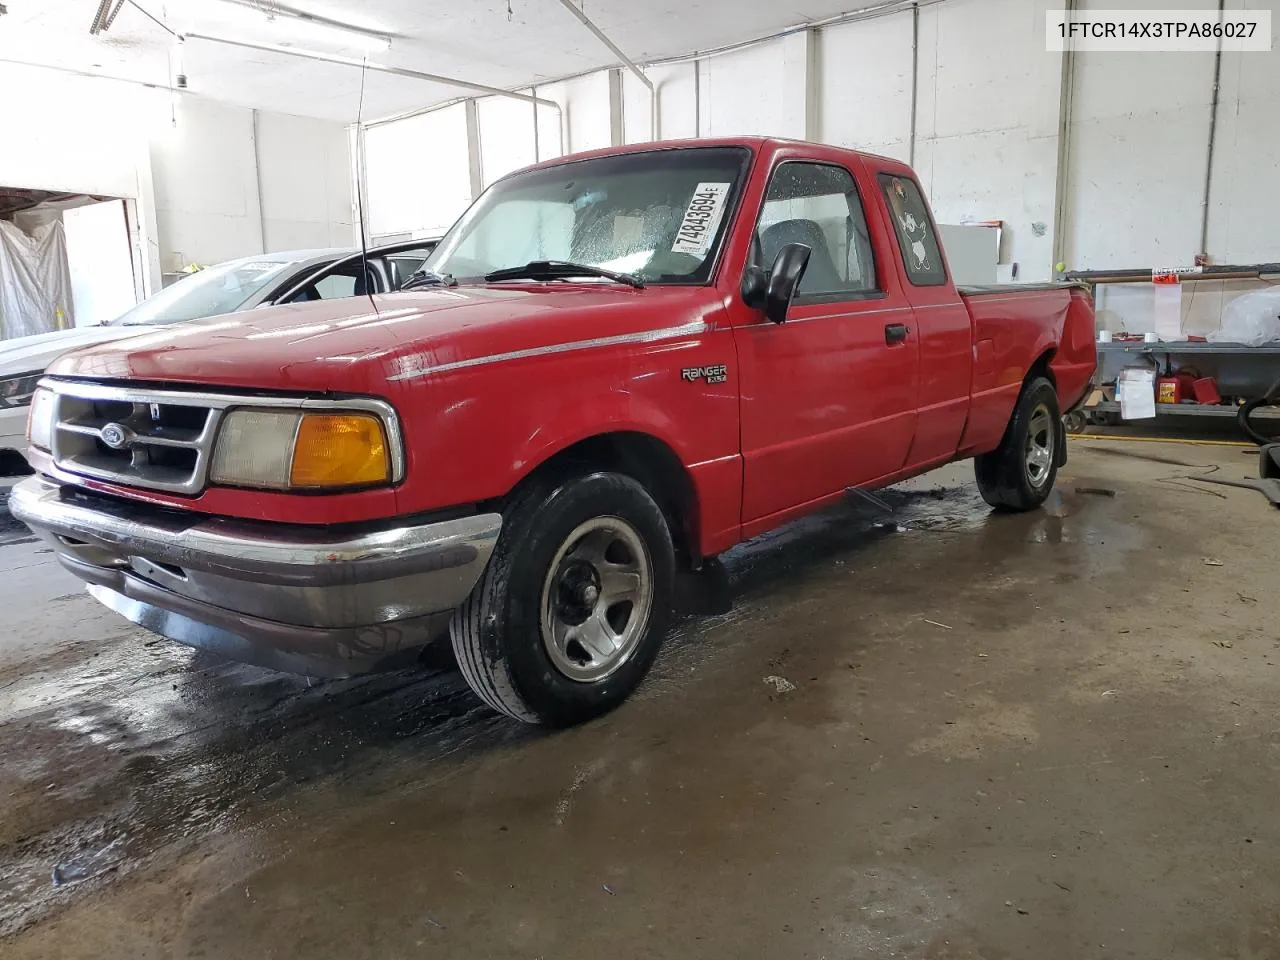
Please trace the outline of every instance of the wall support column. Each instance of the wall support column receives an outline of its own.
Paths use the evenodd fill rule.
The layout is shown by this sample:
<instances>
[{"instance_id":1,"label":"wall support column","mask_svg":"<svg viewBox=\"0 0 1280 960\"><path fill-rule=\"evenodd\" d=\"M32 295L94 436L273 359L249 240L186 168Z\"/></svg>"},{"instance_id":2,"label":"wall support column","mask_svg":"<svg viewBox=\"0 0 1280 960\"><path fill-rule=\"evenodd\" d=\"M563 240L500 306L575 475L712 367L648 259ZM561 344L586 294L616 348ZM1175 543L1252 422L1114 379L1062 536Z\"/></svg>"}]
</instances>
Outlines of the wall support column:
<instances>
[{"instance_id":1,"label":"wall support column","mask_svg":"<svg viewBox=\"0 0 1280 960\"><path fill-rule=\"evenodd\" d=\"M478 119L478 105L476 99L470 99L465 102L465 113L471 196L472 201L479 197L484 188L480 131Z\"/></svg>"}]
</instances>

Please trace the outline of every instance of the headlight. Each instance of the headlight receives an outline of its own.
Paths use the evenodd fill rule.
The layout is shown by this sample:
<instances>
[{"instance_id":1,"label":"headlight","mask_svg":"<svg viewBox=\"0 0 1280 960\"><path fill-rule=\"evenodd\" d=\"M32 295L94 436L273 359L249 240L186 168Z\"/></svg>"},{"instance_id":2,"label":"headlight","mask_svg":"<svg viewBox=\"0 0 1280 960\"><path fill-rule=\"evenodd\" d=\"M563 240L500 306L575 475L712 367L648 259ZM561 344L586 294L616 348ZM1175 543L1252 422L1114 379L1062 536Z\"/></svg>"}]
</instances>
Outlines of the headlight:
<instances>
[{"instance_id":1,"label":"headlight","mask_svg":"<svg viewBox=\"0 0 1280 960\"><path fill-rule=\"evenodd\" d=\"M49 389L40 388L34 391L28 418L27 438L31 446L47 451L51 449L56 409L56 397Z\"/></svg>"},{"instance_id":2,"label":"headlight","mask_svg":"<svg viewBox=\"0 0 1280 960\"><path fill-rule=\"evenodd\" d=\"M216 484L285 490L298 489L315 490L370 486L388 483L393 479L386 432L382 420L373 414L358 412L326 412L322 413L240 409L229 412L222 422L212 462L211 481Z\"/></svg>"},{"instance_id":3,"label":"headlight","mask_svg":"<svg viewBox=\"0 0 1280 960\"><path fill-rule=\"evenodd\" d=\"M7 407L20 407L30 404L38 382L43 375L43 371L34 371L0 380L0 405Z\"/></svg>"}]
</instances>

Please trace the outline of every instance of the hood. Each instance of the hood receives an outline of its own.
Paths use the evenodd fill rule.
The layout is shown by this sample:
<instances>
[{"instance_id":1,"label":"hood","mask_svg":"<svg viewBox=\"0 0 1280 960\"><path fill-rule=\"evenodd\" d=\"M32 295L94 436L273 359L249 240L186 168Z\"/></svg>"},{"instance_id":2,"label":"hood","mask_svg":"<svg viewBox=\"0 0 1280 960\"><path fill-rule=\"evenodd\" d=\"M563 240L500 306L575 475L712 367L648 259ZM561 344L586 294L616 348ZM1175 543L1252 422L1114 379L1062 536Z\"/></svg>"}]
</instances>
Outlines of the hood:
<instances>
[{"instance_id":1,"label":"hood","mask_svg":"<svg viewBox=\"0 0 1280 960\"><path fill-rule=\"evenodd\" d=\"M138 336L153 328L141 326L94 326L57 331L0 341L0 378L44 370L51 362L64 353L85 346Z\"/></svg>"},{"instance_id":2,"label":"hood","mask_svg":"<svg viewBox=\"0 0 1280 960\"><path fill-rule=\"evenodd\" d=\"M347 392L387 396L389 380L403 373L511 352L672 327L700 319L720 304L715 290L699 287L654 287L638 290L588 283L550 283L433 289L365 298L351 298L268 307L152 331L123 343L98 345L60 358L48 372L61 375L314 392Z\"/></svg>"}]
</instances>

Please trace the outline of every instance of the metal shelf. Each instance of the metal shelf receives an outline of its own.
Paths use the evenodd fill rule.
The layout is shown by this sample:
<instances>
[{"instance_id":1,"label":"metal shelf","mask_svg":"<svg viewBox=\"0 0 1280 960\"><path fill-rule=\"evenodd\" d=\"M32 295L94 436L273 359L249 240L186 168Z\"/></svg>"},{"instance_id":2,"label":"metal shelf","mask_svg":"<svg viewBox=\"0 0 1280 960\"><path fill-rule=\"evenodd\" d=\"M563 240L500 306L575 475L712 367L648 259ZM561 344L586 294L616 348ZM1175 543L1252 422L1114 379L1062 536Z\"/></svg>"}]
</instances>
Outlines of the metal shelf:
<instances>
[{"instance_id":1,"label":"metal shelf","mask_svg":"<svg viewBox=\"0 0 1280 960\"><path fill-rule=\"evenodd\" d=\"M1238 414L1239 407L1223 405L1176 404L1156 404L1157 415L1175 415L1225 417L1235 418ZM1251 412L1250 419L1280 419L1280 407L1263 407ZM1121 413L1121 405L1120 401L1102 401L1095 406L1087 408L1090 412Z\"/></svg>"},{"instance_id":2,"label":"metal shelf","mask_svg":"<svg viewBox=\"0 0 1280 960\"><path fill-rule=\"evenodd\" d=\"M1253 347L1241 344L1208 343L1177 341L1173 342L1148 343L1144 342L1123 342L1097 343L1097 350L1101 353L1148 353L1172 355L1181 354L1192 355L1231 354L1235 355L1270 356L1280 355L1280 341L1265 346Z\"/></svg>"}]
</instances>

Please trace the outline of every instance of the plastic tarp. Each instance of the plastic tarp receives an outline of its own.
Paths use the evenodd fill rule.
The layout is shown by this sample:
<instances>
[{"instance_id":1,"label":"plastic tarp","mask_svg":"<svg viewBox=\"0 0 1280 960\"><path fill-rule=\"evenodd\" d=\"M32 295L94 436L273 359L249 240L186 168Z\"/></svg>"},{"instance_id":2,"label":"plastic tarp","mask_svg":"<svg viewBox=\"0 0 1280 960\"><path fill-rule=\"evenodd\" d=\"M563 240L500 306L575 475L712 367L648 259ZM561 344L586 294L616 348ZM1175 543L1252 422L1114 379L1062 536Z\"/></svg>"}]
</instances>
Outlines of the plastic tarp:
<instances>
[{"instance_id":1,"label":"plastic tarp","mask_svg":"<svg viewBox=\"0 0 1280 960\"><path fill-rule=\"evenodd\" d=\"M1243 294L1232 301L1223 309L1221 329L1209 334L1207 338L1210 342L1237 343L1253 347L1260 346L1280 339L1280 289L1275 287Z\"/></svg>"},{"instance_id":2,"label":"plastic tarp","mask_svg":"<svg viewBox=\"0 0 1280 960\"><path fill-rule=\"evenodd\" d=\"M29 235L12 223L0 219L0 337L7 339L45 333L74 326L73 300L63 224L56 220L40 225Z\"/></svg>"}]
</instances>

